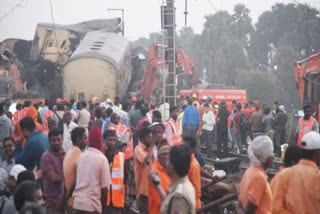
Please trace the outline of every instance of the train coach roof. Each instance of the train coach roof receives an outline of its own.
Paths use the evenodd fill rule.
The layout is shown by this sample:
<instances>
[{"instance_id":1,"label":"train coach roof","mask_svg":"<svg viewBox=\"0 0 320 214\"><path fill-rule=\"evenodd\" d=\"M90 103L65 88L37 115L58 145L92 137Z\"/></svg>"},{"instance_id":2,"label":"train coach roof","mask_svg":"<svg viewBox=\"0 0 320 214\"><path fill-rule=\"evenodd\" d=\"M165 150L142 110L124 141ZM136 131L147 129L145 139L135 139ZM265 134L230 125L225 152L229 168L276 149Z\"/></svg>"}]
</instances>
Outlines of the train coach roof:
<instances>
[{"instance_id":1,"label":"train coach roof","mask_svg":"<svg viewBox=\"0 0 320 214\"><path fill-rule=\"evenodd\" d=\"M68 62L81 58L96 58L104 60L109 62L114 65L118 70L128 50L130 45L129 41L122 36L118 34L99 31L91 31L86 34L75 51L70 58Z\"/></svg>"},{"instance_id":2,"label":"train coach roof","mask_svg":"<svg viewBox=\"0 0 320 214\"><path fill-rule=\"evenodd\" d=\"M113 18L115 19L101 19L91 20L75 24L69 25L62 25L56 24L53 27L53 23L40 23L36 26L39 27L53 29L62 29L75 32L76 33L84 34L91 31L105 30L109 32L120 32L121 30L119 27L119 23L122 21L118 18Z\"/></svg>"}]
</instances>

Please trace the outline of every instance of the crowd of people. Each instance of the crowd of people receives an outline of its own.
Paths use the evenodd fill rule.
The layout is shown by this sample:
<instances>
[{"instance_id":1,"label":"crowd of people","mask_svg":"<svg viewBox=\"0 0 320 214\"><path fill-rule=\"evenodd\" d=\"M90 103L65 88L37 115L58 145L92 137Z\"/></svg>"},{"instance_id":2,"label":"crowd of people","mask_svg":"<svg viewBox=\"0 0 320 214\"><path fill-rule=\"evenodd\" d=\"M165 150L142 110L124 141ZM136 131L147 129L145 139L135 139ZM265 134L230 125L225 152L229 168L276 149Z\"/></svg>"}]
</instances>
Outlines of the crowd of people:
<instances>
[{"instance_id":1,"label":"crowd of people","mask_svg":"<svg viewBox=\"0 0 320 214\"><path fill-rule=\"evenodd\" d=\"M267 180L265 171L272 163L274 152L280 155L280 146L286 143L286 128L287 116L284 106L276 102L272 108L255 101L243 104L234 101L230 104L223 101L219 103L215 102L209 97L199 100L194 93L191 97L179 97L176 106L170 106L167 101L159 106L135 97L130 97L122 102L118 97L101 102L95 97L90 102L64 99L48 100L33 103L27 100L22 103L0 103L0 156L1 160L0 176L0 208L3 214L32 212L53 214L64 213L80 214L85 213L124 213L125 204L130 196L136 196L138 213L195 213L201 206L201 177L214 180L218 179L204 170L205 160L200 148L205 147L207 157L213 158L214 146L223 156L230 152L247 153L253 165L245 172L240 187L238 212L253 213L280 213L284 210L295 210L297 205L299 212L291 211L291 213L316 213L314 212L302 212L303 205L294 203L295 199L291 194L290 186L306 183L299 189L311 202L320 196L317 191L313 196L309 190L312 184L304 182L310 181L316 189L320 186L314 183L319 173L315 171L316 163L320 163L320 140L318 123L312 116L312 106L304 106L305 116L299 120L297 127L297 144L295 148L288 147L285 159L285 169L281 169L271 183L271 189ZM289 182L288 178L292 175L296 176L296 180ZM319 208L319 201L308 208ZM270 206L273 199L280 200L273 204L279 207ZM299 175L300 170L305 169L309 172Z\"/></svg>"}]
</instances>

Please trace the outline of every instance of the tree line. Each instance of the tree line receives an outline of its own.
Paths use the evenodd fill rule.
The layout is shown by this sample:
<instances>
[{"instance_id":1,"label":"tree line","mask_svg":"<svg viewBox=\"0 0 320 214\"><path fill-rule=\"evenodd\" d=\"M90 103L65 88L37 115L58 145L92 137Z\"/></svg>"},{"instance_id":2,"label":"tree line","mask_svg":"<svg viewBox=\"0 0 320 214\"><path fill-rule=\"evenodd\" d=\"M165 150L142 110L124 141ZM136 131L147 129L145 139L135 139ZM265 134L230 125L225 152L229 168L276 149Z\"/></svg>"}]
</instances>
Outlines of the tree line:
<instances>
[{"instance_id":1,"label":"tree line","mask_svg":"<svg viewBox=\"0 0 320 214\"><path fill-rule=\"evenodd\" d=\"M199 76L204 80L210 83L221 83L231 86L234 84L240 88L246 89L250 100L256 99L266 104L271 104L274 100L279 100L287 106L294 104L297 108L299 105L299 99L293 72L294 68L294 63L320 51L320 14L318 10L307 5L287 4L283 4L279 3L274 5L271 10L266 11L260 15L256 24L254 25L250 16L250 11L245 5L241 4L236 5L232 13L225 11L220 11L206 16L203 30L200 34L196 34L191 27L183 27L177 34L176 42L177 46L182 48L189 53L196 67ZM135 47L140 46L147 48L153 42L163 43L161 33L151 33L148 38L140 38L132 43Z\"/></svg>"}]
</instances>

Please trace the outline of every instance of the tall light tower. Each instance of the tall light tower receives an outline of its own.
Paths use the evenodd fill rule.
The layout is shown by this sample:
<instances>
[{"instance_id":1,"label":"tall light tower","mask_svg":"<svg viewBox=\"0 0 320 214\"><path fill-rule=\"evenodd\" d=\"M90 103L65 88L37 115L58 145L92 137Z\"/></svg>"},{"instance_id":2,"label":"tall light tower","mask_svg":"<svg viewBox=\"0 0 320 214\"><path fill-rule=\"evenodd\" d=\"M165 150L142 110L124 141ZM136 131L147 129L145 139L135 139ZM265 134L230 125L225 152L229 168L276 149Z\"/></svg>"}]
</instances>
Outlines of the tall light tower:
<instances>
[{"instance_id":1,"label":"tall light tower","mask_svg":"<svg viewBox=\"0 0 320 214\"><path fill-rule=\"evenodd\" d=\"M122 32L123 37L124 35L124 9L120 8L108 8L108 11L121 11L122 15L122 21L121 19L122 26L121 24Z\"/></svg>"}]
</instances>

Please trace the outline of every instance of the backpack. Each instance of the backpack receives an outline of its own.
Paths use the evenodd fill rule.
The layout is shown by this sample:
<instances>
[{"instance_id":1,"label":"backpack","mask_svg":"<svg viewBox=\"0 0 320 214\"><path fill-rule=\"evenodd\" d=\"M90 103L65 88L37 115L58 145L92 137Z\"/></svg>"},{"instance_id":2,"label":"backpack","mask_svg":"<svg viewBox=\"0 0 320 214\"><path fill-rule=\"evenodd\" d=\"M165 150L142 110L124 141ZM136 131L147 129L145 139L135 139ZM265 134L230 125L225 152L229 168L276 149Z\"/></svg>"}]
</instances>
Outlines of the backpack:
<instances>
[{"instance_id":1,"label":"backpack","mask_svg":"<svg viewBox=\"0 0 320 214\"><path fill-rule=\"evenodd\" d=\"M248 119L244 113L241 113L240 118L240 128L241 132L244 132L249 131L250 127L250 125Z\"/></svg>"},{"instance_id":2,"label":"backpack","mask_svg":"<svg viewBox=\"0 0 320 214\"><path fill-rule=\"evenodd\" d=\"M57 116L58 120L57 129L58 127L61 131L62 130L63 133L64 125L62 118L60 118L60 116L55 112L54 114Z\"/></svg>"}]
</instances>

